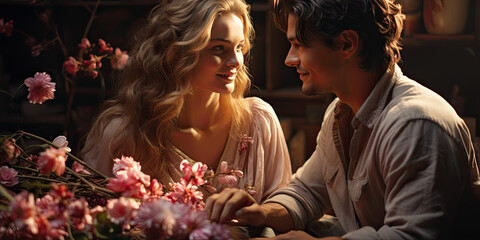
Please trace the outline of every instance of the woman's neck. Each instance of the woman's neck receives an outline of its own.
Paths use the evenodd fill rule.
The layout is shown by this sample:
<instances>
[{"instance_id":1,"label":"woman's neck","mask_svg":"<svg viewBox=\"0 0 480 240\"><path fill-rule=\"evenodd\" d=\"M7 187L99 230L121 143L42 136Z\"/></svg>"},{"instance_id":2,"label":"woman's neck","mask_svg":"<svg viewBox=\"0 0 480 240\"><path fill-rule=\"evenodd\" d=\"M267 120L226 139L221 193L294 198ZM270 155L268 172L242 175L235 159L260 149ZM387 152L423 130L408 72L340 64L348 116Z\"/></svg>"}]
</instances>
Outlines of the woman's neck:
<instances>
[{"instance_id":1,"label":"woman's neck","mask_svg":"<svg viewBox=\"0 0 480 240\"><path fill-rule=\"evenodd\" d=\"M184 100L184 104L177 123L177 127L181 129L192 128L205 131L212 130L215 126L222 125L230 121L231 111L230 106L228 103L229 99L224 95L206 91L196 90L191 94L186 96Z\"/></svg>"}]
</instances>

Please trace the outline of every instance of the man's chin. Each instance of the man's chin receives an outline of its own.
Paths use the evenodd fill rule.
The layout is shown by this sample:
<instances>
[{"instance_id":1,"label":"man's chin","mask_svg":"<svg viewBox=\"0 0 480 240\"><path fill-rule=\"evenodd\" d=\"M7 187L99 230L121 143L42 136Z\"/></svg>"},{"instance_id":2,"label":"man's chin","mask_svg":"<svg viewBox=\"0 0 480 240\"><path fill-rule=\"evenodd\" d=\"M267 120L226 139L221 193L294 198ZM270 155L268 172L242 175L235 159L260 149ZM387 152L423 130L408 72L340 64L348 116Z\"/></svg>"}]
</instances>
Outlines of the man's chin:
<instances>
[{"instance_id":1,"label":"man's chin","mask_svg":"<svg viewBox=\"0 0 480 240\"><path fill-rule=\"evenodd\" d=\"M314 88L302 86L302 91L305 96L311 96L319 94L313 89Z\"/></svg>"}]
</instances>

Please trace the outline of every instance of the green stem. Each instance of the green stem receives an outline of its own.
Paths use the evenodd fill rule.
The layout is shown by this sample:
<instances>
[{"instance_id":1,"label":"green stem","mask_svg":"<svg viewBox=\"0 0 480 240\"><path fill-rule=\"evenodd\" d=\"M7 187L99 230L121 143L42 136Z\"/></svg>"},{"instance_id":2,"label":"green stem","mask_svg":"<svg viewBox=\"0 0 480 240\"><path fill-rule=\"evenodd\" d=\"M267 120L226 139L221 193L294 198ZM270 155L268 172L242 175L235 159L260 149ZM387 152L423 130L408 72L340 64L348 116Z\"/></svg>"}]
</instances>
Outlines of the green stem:
<instances>
[{"instance_id":1,"label":"green stem","mask_svg":"<svg viewBox=\"0 0 480 240\"><path fill-rule=\"evenodd\" d=\"M3 197L7 198L8 201L11 202L13 201L13 198L7 190L8 189L4 188L0 183L0 195L5 196Z\"/></svg>"},{"instance_id":2,"label":"green stem","mask_svg":"<svg viewBox=\"0 0 480 240\"><path fill-rule=\"evenodd\" d=\"M22 170L31 171L29 172L39 173L39 170L26 167L18 166L14 165L16 166L12 166L12 168Z\"/></svg>"},{"instance_id":3,"label":"green stem","mask_svg":"<svg viewBox=\"0 0 480 240\"><path fill-rule=\"evenodd\" d=\"M17 175L17 177L22 178L34 179L39 180L54 182L59 183L64 183L64 182L59 180L48 178L35 176L21 175Z\"/></svg>"},{"instance_id":4,"label":"green stem","mask_svg":"<svg viewBox=\"0 0 480 240\"><path fill-rule=\"evenodd\" d=\"M110 178L108 177L97 170L93 168L86 163L75 156L74 155L67 152L66 154L73 159L79 163L86 167L93 172L101 177L105 179L106 179ZM26 135L31 137L49 144L50 145L58 148L59 147L55 145L49 141L43 138L33 134L23 131L20 130L19 133L23 135Z\"/></svg>"}]
</instances>

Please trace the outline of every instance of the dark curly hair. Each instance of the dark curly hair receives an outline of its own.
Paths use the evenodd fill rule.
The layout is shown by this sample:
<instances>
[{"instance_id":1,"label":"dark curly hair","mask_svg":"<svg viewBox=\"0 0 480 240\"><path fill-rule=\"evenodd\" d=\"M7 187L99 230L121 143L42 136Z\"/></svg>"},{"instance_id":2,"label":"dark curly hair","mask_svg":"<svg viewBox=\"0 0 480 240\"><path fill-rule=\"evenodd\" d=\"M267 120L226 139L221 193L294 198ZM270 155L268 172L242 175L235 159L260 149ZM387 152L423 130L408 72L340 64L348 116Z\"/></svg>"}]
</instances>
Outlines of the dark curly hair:
<instances>
[{"instance_id":1,"label":"dark curly hair","mask_svg":"<svg viewBox=\"0 0 480 240\"><path fill-rule=\"evenodd\" d=\"M362 47L359 54L362 59L359 67L367 71L382 69L392 68L401 58L400 50L402 49L401 34L403 26L404 15L401 12L401 8L399 4L395 4L393 0L275 0L274 7L274 18L276 26L281 30L286 32L288 24L288 15L291 13L299 17L296 29L297 40L308 47L312 37L319 37L325 41L330 48L337 49L333 40L345 30L354 30L359 36Z\"/></svg>"}]
</instances>

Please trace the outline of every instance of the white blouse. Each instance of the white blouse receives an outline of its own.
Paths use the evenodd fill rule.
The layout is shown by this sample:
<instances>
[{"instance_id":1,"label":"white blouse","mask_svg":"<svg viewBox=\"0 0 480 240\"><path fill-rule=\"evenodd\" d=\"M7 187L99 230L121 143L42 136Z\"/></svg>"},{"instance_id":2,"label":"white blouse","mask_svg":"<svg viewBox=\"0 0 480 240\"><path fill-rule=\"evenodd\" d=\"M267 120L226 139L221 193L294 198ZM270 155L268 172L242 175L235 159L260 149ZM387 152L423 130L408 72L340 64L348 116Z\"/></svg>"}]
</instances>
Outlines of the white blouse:
<instances>
[{"instance_id":1,"label":"white blouse","mask_svg":"<svg viewBox=\"0 0 480 240\"><path fill-rule=\"evenodd\" d=\"M287 185L290 181L292 173L291 168L290 158L284 135L278 119L273 109L269 104L257 97L246 98L250 105L253 117L253 125L250 132L244 134L253 139L253 142L249 142L245 150L239 150L243 139L235 139L229 137L217 167L216 166L215 173L221 172L220 165L222 161L227 161L229 169L237 169L243 172L243 177L239 178L236 186L218 184L217 180L212 183L218 192L227 187L231 187L244 188L245 184L255 187L256 192L253 196L257 202L263 202L274 190ZM171 161L173 164L177 163L176 171L176 175L173 180L177 181L182 175L178 166L183 159L195 161L177 148L176 150L175 160Z\"/></svg>"},{"instance_id":2,"label":"white blouse","mask_svg":"<svg viewBox=\"0 0 480 240\"><path fill-rule=\"evenodd\" d=\"M230 169L237 169L243 172L243 177L239 178L236 186L221 185L216 181L213 182L213 187L220 191L226 187L235 187L243 189L246 184L255 188L256 194L253 196L259 203L266 199L272 192L280 187L285 186L289 183L292 176L290 158L284 135L278 119L273 109L269 104L257 97L250 97L245 99L250 105L253 117L253 122L250 132L244 134L253 139L253 142L249 142L245 150L240 151L239 148L242 143L242 139L235 139L229 137L224 149L218 166L214 169L216 173L221 172L220 165L221 161L226 161ZM111 173L113 162L106 164L101 160L110 158L108 151L104 151L103 147L98 147L86 153L84 157L86 161L91 166L103 173ZM196 160L189 157L178 149L174 149L176 153L171 156L169 167L172 175L158 180L163 184L170 182L177 182L183 175L180 169L180 163L184 158L193 162ZM113 131L120 123L120 119L115 119L105 128L104 136L100 141L99 146L106 146L107 136L111 136Z\"/></svg>"}]
</instances>

